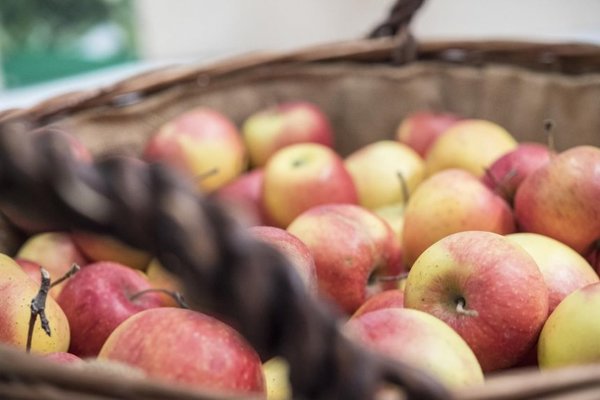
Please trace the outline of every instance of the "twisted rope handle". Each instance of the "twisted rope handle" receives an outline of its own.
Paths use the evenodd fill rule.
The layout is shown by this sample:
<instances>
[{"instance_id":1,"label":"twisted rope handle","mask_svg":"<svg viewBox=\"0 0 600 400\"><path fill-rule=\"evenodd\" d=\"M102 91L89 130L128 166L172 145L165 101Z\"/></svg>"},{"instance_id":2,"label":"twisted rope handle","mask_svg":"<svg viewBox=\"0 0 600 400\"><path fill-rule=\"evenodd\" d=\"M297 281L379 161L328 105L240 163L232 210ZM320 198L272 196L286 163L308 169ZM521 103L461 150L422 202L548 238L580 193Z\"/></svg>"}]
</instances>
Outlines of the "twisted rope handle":
<instances>
[{"instance_id":1,"label":"twisted rope handle","mask_svg":"<svg viewBox=\"0 0 600 400\"><path fill-rule=\"evenodd\" d=\"M197 192L192 183L165 166L145 164L134 159L115 158L93 165L83 165L73 159L63 138L50 131L40 135L29 134L30 127L24 120L10 120L0 125L0 190L4 198L15 204L27 205L30 199L35 199L36 214L47 218L59 229L82 229L116 236L132 245L151 252L170 270L181 277L186 289L186 295L193 308L218 316L236 328L254 347L264 360L278 354L285 357L291 365L291 382L296 394L302 397L318 399L372 399L385 381L402 387L409 399L446 399L450 397L441 385L427 376L405 365L391 362L364 350L348 340L339 329L340 319L333 311L307 294L299 280L286 266L287 260L273 248L253 239L215 202Z\"/></svg>"}]
</instances>

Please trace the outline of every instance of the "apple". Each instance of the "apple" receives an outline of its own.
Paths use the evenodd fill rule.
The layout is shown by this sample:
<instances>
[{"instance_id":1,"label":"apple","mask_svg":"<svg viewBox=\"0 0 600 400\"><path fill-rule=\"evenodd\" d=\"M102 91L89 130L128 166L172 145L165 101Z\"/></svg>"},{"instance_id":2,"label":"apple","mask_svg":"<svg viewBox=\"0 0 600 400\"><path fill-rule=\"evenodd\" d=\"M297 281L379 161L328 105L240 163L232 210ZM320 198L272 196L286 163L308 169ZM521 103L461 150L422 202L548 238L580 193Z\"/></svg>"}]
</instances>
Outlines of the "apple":
<instances>
[{"instance_id":1,"label":"apple","mask_svg":"<svg viewBox=\"0 0 600 400\"><path fill-rule=\"evenodd\" d=\"M282 148L293 144L306 143L317 143L329 147L333 146L333 134L331 125L326 115L314 104L303 101L287 102L255 112L247 118L242 127L243 139L248 151L250 161L253 166L264 166L272 155Z\"/></svg>"},{"instance_id":2,"label":"apple","mask_svg":"<svg viewBox=\"0 0 600 400\"><path fill-rule=\"evenodd\" d=\"M464 169L478 177L482 177L487 169L500 157L516 148L518 144L511 134L499 125L487 120L465 119L453 125L433 143L425 159L427 173L431 175L444 169L453 168L459 168Z\"/></svg>"},{"instance_id":3,"label":"apple","mask_svg":"<svg viewBox=\"0 0 600 400\"><path fill-rule=\"evenodd\" d=\"M110 261L125 265L132 268L142 270L146 269L151 259L151 255L143 251L130 246L111 236L81 231L74 231L71 236L74 242L84 255L92 261L96 262L103 261Z\"/></svg>"},{"instance_id":4,"label":"apple","mask_svg":"<svg viewBox=\"0 0 600 400\"><path fill-rule=\"evenodd\" d=\"M543 276L549 291L549 314L553 311L556 307L567 295L580 288L599 281L599 277L591 266L582 256L566 245L554 239L542 235L531 233L516 233L505 236L510 241L519 245L529 253L536 262Z\"/></svg>"},{"instance_id":5,"label":"apple","mask_svg":"<svg viewBox=\"0 0 600 400\"><path fill-rule=\"evenodd\" d=\"M600 283L595 283L579 289L569 295L559 304L548 318L541 332L538 345L538 356L540 368L545 369L596 363L600 362L600 343L597 339L600 335Z\"/></svg>"},{"instance_id":6,"label":"apple","mask_svg":"<svg viewBox=\"0 0 600 400\"><path fill-rule=\"evenodd\" d=\"M140 272L119 264L111 262L99 262L87 265L66 283L57 300L67 316L72 333L69 351L80 357L92 357L97 355L108 336L118 325L130 316L141 311L149 308L162 306L161 297L156 293L148 293L135 297L139 292L152 288L147 278Z\"/></svg>"},{"instance_id":7,"label":"apple","mask_svg":"<svg viewBox=\"0 0 600 400\"><path fill-rule=\"evenodd\" d=\"M460 169L450 169L439 172L425 180L417 189L410 198L404 213L404 225L402 237L402 247L406 266L412 265L420 254L433 244L444 237L457 232L472 230L489 231L504 235L515 232L514 219L510 207L506 201L488 188L477 178L468 172Z\"/></svg>"},{"instance_id":8,"label":"apple","mask_svg":"<svg viewBox=\"0 0 600 400\"><path fill-rule=\"evenodd\" d=\"M366 313L388 308L404 308L404 290L396 289L390 289L376 294L365 301L356 311L351 318L357 318Z\"/></svg>"},{"instance_id":9,"label":"apple","mask_svg":"<svg viewBox=\"0 0 600 400\"><path fill-rule=\"evenodd\" d=\"M146 270L146 275L152 288L165 290L182 294L184 290L183 284L179 278L163 267L157 259L153 259ZM165 293L157 292L162 300L163 306L179 306L178 302L171 296Z\"/></svg>"},{"instance_id":10,"label":"apple","mask_svg":"<svg viewBox=\"0 0 600 400\"><path fill-rule=\"evenodd\" d=\"M405 290L405 307L427 312L441 319L457 331L469 345L477 357L484 373L513 366L533 347L548 315L548 291L542 274L535 261L523 248L498 234L480 231L467 231L449 235L429 247L416 261L409 272Z\"/></svg>"},{"instance_id":11,"label":"apple","mask_svg":"<svg viewBox=\"0 0 600 400\"><path fill-rule=\"evenodd\" d=\"M62 232L47 232L34 235L27 239L17 252L15 257L19 260L24 260L32 262L43 267L49 272L52 282L64 276L70 269L74 263L82 266L88 263L78 248L69 234ZM54 298L58 295L64 286L65 281L52 289L51 294ZM40 282L39 266L36 272L32 273L38 283ZM24 268L32 270L34 266L29 265ZM18 261L21 265L23 261Z\"/></svg>"},{"instance_id":12,"label":"apple","mask_svg":"<svg viewBox=\"0 0 600 400\"><path fill-rule=\"evenodd\" d=\"M558 240L571 247L580 254L586 254L592 250L596 241L600 240L600 160L600 148L589 146L576 146L557 155L546 165L532 173L523 181L516 194L514 207L517 221L522 231L542 234Z\"/></svg>"},{"instance_id":13,"label":"apple","mask_svg":"<svg viewBox=\"0 0 600 400\"><path fill-rule=\"evenodd\" d=\"M13 259L0 253L0 286L1 290L0 303L0 342L25 350L27 344L29 324L31 313L30 308L32 300L37 295L40 288L21 268ZM70 338L70 330L68 321L62 309L52 297L48 296L46 300L45 311L50 327L51 337L42 330L39 317L35 323L31 345L31 352L38 354L44 354L56 352L66 352L69 346Z\"/></svg>"},{"instance_id":14,"label":"apple","mask_svg":"<svg viewBox=\"0 0 600 400\"><path fill-rule=\"evenodd\" d=\"M424 162L416 152L406 145L390 140L384 140L372 143L359 149L345 158L345 165L352 177L357 191L360 205L370 209L375 209L400 203L407 201L400 178L406 183L406 195L411 194L424 178L425 174Z\"/></svg>"},{"instance_id":15,"label":"apple","mask_svg":"<svg viewBox=\"0 0 600 400\"><path fill-rule=\"evenodd\" d=\"M307 245L314 257L320 292L331 300L347 313L351 314L372 295L383 290L393 288L396 282L381 279L381 277L397 276L402 270L400 247L393 232L387 223L370 211L360 206L348 204L330 204L311 208L300 215L290 224L287 230Z\"/></svg>"},{"instance_id":16,"label":"apple","mask_svg":"<svg viewBox=\"0 0 600 400\"><path fill-rule=\"evenodd\" d=\"M267 218L276 226L285 228L300 214L312 207L324 204L341 203L357 204L358 200L356 189L351 176L345 167L342 158L328 147L319 144L309 143L291 145L282 149L271 157L265 167L262 197L263 205Z\"/></svg>"},{"instance_id":17,"label":"apple","mask_svg":"<svg viewBox=\"0 0 600 400\"><path fill-rule=\"evenodd\" d=\"M491 189L502 195L505 199L511 203L518 188L524 179L530 174L550 161L552 154L551 150L547 146L535 143L521 143L513 150L502 156L493 163L486 172L482 179L483 183Z\"/></svg>"},{"instance_id":18,"label":"apple","mask_svg":"<svg viewBox=\"0 0 600 400\"><path fill-rule=\"evenodd\" d=\"M476 357L465 341L447 324L427 313L411 309L389 308L370 312L349 320L344 328L350 337L369 348L386 356L404 363L431 375L449 388L459 388L482 384L484 380L482 369Z\"/></svg>"},{"instance_id":19,"label":"apple","mask_svg":"<svg viewBox=\"0 0 600 400\"><path fill-rule=\"evenodd\" d=\"M233 211L241 223L247 226L263 225L266 221L261 205L262 189L264 174L263 168L257 168L241 175L215 192L215 197L222 202L229 206Z\"/></svg>"},{"instance_id":20,"label":"apple","mask_svg":"<svg viewBox=\"0 0 600 400\"><path fill-rule=\"evenodd\" d=\"M316 270L314 259L309 248L298 238L284 229L266 226L257 226L249 228L249 233L255 238L271 245L284 254L290 262L291 266L297 274L305 288L309 293L315 296L317 295L318 285Z\"/></svg>"},{"instance_id":21,"label":"apple","mask_svg":"<svg viewBox=\"0 0 600 400\"><path fill-rule=\"evenodd\" d=\"M192 386L203 390L220 391L238 395L249 394L264 395L265 385L261 362L256 352L234 329L214 318L194 311L167 307L146 310L133 315L117 327L107 340L100 352L98 358L122 362L141 369L150 377Z\"/></svg>"},{"instance_id":22,"label":"apple","mask_svg":"<svg viewBox=\"0 0 600 400\"><path fill-rule=\"evenodd\" d=\"M176 117L160 127L156 133L149 139L143 151L143 159L150 162L163 162L172 166L187 174L197 182L199 188L204 191L211 192L229 182L245 170L247 164L245 147L240 134L235 125L226 117L217 111L205 107L201 107L186 112Z\"/></svg>"},{"instance_id":23,"label":"apple","mask_svg":"<svg viewBox=\"0 0 600 400\"><path fill-rule=\"evenodd\" d=\"M266 390L266 400L288 400L292 398L292 388L289 379L289 365L286 360L280 357L273 357L265 362L263 365L263 373L265 378Z\"/></svg>"},{"instance_id":24,"label":"apple","mask_svg":"<svg viewBox=\"0 0 600 400\"><path fill-rule=\"evenodd\" d=\"M448 113L439 113L428 111L421 111L409 115L401 121L396 132L396 139L401 142L407 145L417 152L423 159L427 154L431 146L437 139L441 135L462 118L454 114Z\"/></svg>"}]
</instances>

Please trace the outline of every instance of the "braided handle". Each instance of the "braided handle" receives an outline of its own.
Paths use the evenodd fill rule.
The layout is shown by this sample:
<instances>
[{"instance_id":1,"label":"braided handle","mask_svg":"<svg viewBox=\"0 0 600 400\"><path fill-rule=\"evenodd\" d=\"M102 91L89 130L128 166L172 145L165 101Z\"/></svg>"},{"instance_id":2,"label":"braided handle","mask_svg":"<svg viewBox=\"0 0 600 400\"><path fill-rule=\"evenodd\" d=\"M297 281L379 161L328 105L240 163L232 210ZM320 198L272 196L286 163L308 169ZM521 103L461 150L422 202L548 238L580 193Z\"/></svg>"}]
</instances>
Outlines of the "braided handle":
<instances>
[{"instance_id":1,"label":"braided handle","mask_svg":"<svg viewBox=\"0 0 600 400\"><path fill-rule=\"evenodd\" d=\"M285 357L291 365L291 381L295 392L302 397L320 399L332 398L361 400L373 398L383 382L401 385L409 399L446 399L450 396L436 381L404 365L385 360L366 351L349 341L339 330L340 321L333 311L307 294L301 284L285 265L286 259L271 247L253 239L214 201L198 193L192 183L165 166L145 164L133 159L113 158L92 166L81 164L73 159L63 138L50 131L42 135L32 135L26 121L13 119L0 124L0 189L4 199L15 204L28 204L27 199L36 199L36 215L45 215L57 229L81 229L113 235L132 245L151 252L170 270L181 277L186 286L186 294L193 308L219 316L243 334L265 360L277 354Z\"/></svg>"}]
</instances>

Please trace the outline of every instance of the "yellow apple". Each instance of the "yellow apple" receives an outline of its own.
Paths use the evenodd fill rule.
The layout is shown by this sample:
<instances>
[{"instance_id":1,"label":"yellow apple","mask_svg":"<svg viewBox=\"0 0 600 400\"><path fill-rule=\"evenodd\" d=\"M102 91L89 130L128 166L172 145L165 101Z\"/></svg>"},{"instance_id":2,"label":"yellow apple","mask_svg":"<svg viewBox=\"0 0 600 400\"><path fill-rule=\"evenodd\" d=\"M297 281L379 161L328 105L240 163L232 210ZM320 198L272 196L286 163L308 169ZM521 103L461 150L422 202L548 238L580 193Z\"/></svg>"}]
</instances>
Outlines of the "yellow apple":
<instances>
[{"instance_id":1,"label":"yellow apple","mask_svg":"<svg viewBox=\"0 0 600 400\"><path fill-rule=\"evenodd\" d=\"M571 365L580 365L600 362L600 311L600 283L594 283L578 290L569 295L559 304L548 318L541 332L538 345L538 357L540 368L544 369L561 367Z\"/></svg>"},{"instance_id":2,"label":"yellow apple","mask_svg":"<svg viewBox=\"0 0 600 400\"><path fill-rule=\"evenodd\" d=\"M390 140L385 140L373 143L363 147L350 155L345 160L345 165L352 177L358 193L360 205L370 209L375 209L394 204L405 202L401 179L405 180L408 193L411 193L423 179L425 175L425 168L423 160L416 152L406 145Z\"/></svg>"},{"instance_id":3,"label":"yellow apple","mask_svg":"<svg viewBox=\"0 0 600 400\"><path fill-rule=\"evenodd\" d=\"M265 380L267 395L267 400L287 400L292 399L292 389L289 380L289 364L283 359L279 357L274 357L263 363L263 372Z\"/></svg>"},{"instance_id":4,"label":"yellow apple","mask_svg":"<svg viewBox=\"0 0 600 400\"><path fill-rule=\"evenodd\" d=\"M468 119L454 124L435 141L431 147L425 160L427 173L431 175L444 169L453 168L465 169L478 177L482 177L486 169L500 157L517 147L518 143L508 131L493 122L484 120Z\"/></svg>"},{"instance_id":5,"label":"yellow apple","mask_svg":"<svg viewBox=\"0 0 600 400\"><path fill-rule=\"evenodd\" d=\"M0 254L0 286L1 290L0 301L0 342L24 349L26 348L30 316L31 316L30 307L32 299L37 295L39 288L35 283L21 268L15 261L6 255ZM69 349L70 337L70 332L68 320L63 311L52 297L47 296L45 312L50 326L51 336L47 335L41 328L39 317L34 326L31 351L35 353L42 354L57 352L65 352Z\"/></svg>"}]
</instances>

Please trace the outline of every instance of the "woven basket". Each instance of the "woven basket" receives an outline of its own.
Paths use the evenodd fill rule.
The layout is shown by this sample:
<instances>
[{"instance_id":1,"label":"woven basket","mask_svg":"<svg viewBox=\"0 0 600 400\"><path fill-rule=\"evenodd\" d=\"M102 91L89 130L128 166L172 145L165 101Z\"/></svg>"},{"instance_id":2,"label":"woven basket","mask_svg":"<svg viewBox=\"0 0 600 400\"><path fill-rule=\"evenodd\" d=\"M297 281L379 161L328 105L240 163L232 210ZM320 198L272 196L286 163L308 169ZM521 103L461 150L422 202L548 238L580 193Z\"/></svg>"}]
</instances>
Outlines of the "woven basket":
<instances>
[{"instance_id":1,"label":"woven basket","mask_svg":"<svg viewBox=\"0 0 600 400\"><path fill-rule=\"evenodd\" d=\"M548 44L517 42L413 42L406 26L422 1L399 1L386 21L367 39L308 48L294 52L249 55L205 66L176 67L152 71L97 90L69 93L26 109L0 112L0 200L20 207L58 229L84 229L114 235L135 246L150 251L186 282L186 294L193 307L221 314L250 341L264 359L280 353L291 363L291 381L299 398L370 399L383 381L398 385L408 399L600 399L600 364L541 373L533 370L519 370L491 375L483 386L450 392L421 372L376 356L353 345L338 332L337 316L296 288L283 265L286 261L274 249L251 240L219 204L199 194L178 174L161 166L138 166L108 155L138 155L145 141L160 125L183 111L202 105L218 109L238 123L253 112L273 102L302 99L316 103L330 116L336 133L336 147L343 155L375 140L391 138L399 121L408 113L423 109L437 109L498 122L521 140L544 141L543 121L550 118L556 123L556 145L559 150L579 144L600 144L600 47L580 44ZM95 372L75 371L43 362L13 349L0 347L0 399L218 399L227 397L157 382ZM49 129L55 127L76 134L101 161L93 167L81 165L70 157L58 136L29 134L32 129ZM24 237L0 219L0 250L12 254Z\"/></svg>"}]
</instances>

